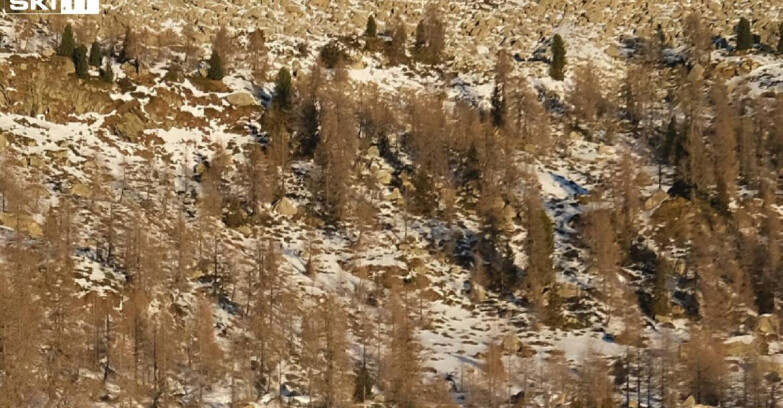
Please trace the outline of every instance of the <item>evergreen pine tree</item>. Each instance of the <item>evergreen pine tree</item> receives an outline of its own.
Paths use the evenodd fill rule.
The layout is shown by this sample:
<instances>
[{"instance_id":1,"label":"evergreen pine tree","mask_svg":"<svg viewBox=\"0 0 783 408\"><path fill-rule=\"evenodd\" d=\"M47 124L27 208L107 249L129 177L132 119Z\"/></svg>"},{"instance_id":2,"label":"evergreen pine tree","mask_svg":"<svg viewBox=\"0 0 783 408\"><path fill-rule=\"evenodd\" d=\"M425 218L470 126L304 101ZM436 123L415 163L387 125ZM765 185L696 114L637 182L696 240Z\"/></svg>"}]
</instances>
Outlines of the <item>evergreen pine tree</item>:
<instances>
[{"instance_id":1,"label":"evergreen pine tree","mask_svg":"<svg viewBox=\"0 0 783 408\"><path fill-rule=\"evenodd\" d=\"M500 128L504 126L506 117L506 102L500 85L496 84L492 94L491 103L492 107L491 112L493 124L496 128Z\"/></svg>"},{"instance_id":2,"label":"evergreen pine tree","mask_svg":"<svg viewBox=\"0 0 783 408\"><path fill-rule=\"evenodd\" d=\"M407 59L406 51L407 33L403 22L397 21L394 26L391 37L392 37L392 41L388 43L387 55L389 59L390 64L395 65L402 63Z\"/></svg>"},{"instance_id":3,"label":"evergreen pine tree","mask_svg":"<svg viewBox=\"0 0 783 408\"><path fill-rule=\"evenodd\" d=\"M61 41L57 51L57 55L71 58L73 57L76 45L73 30L71 24L67 24L62 34Z\"/></svg>"},{"instance_id":4,"label":"evergreen pine tree","mask_svg":"<svg viewBox=\"0 0 783 408\"><path fill-rule=\"evenodd\" d=\"M667 285L670 274L670 266L668 262L662 258L659 258L657 270L654 278L651 296L650 312L653 317L658 316L664 316L668 315L670 310L669 303L669 291Z\"/></svg>"},{"instance_id":5,"label":"evergreen pine tree","mask_svg":"<svg viewBox=\"0 0 783 408\"><path fill-rule=\"evenodd\" d=\"M112 65L110 60L107 60L107 61L103 70L101 70L101 80L106 83L112 83L114 80L114 75Z\"/></svg>"},{"instance_id":6,"label":"evergreen pine tree","mask_svg":"<svg viewBox=\"0 0 783 408\"><path fill-rule=\"evenodd\" d=\"M682 146L678 144L678 134L676 117L672 116L667 127L663 143L661 145L661 149L660 153L661 161L665 164L677 163L682 155Z\"/></svg>"},{"instance_id":7,"label":"evergreen pine tree","mask_svg":"<svg viewBox=\"0 0 783 408\"><path fill-rule=\"evenodd\" d=\"M564 303L559 291L559 286L555 283L547 293L547 300L546 307L544 311L544 320L546 324L552 327L561 327L564 323L564 318L563 313Z\"/></svg>"},{"instance_id":8,"label":"evergreen pine tree","mask_svg":"<svg viewBox=\"0 0 783 408\"><path fill-rule=\"evenodd\" d=\"M208 62L209 66L207 73L207 77L211 80L218 81L222 80L224 76L223 66L221 58L217 51L213 51L210 58Z\"/></svg>"},{"instance_id":9,"label":"evergreen pine tree","mask_svg":"<svg viewBox=\"0 0 783 408\"><path fill-rule=\"evenodd\" d=\"M338 65L342 58L342 51L339 45L336 41L331 41L324 46L321 50L320 54L320 58L326 68L330 69L334 69Z\"/></svg>"},{"instance_id":10,"label":"evergreen pine tree","mask_svg":"<svg viewBox=\"0 0 783 408\"><path fill-rule=\"evenodd\" d=\"M440 63L445 45L445 25L441 14L437 6L431 4L425 12L416 29L416 35L414 47L414 55L422 62L429 64L435 64Z\"/></svg>"},{"instance_id":11,"label":"evergreen pine tree","mask_svg":"<svg viewBox=\"0 0 783 408\"><path fill-rule=\"evenodd\" d=\"M783 54L783 23L780 23L778 31L779 41L778 39L777 49L777 53L779 54Z\"/></svg>"},{"instance_id":12,"label":"evergreen pine tree","mask_svg":"<svg viewBox=\"0 0 783 408\"><path fill-rule=\"evenodd\" d=\"M278 73L275 85L275 95L274 102L276 106L282 110L287 110L291 109L293 104L292 83L291 73L285 68L281 68Z\"/></svg>"},{"instance_id":13,"label":"evergreen pine tree","mask_svg":"<svg viewBox=\"0 0 783 408\"><path fill-rule=\"evenodd\" d=\"M434 180L428 172L421 169L415 173L412 181L414 188L414 196L415 194L414 207L415 211L420 214L429 216L437 209L437 205L439 201L436 197L436 188L434 184Z\"/></svg>"},{"instance_id":14,"label":"evergreen pine tree","mask_svg":"<svg viewBox=\"0 0 783 408\"><path fill-rule=\"evenodd\" d=\"M354 401L358 403L364 402L372 393L373 378L366 363L359 363L357 365L354 388Z\"/></svg>"},{"instance_id":15,"label":"evergreen pine tree","mask_svg":"<svg viewBox=\"0 0 783 408\"><path fill-rule=\"evenodd\" d=\"M745 51L751 49L753 46L753 35L752 37L750 22L744 17L740 19L736 31L736 35L737 51Z\"/></svg>"},{"instance_id":16,"label":"evergreen pine tree","mask_svg":"<svg viewBox=\"0 0 783 408\"><path fill-rule=\"evenodd\" d=\"M552 46L552 59L550 69L550 77L561 82L564 78L566 61L566 51L564 42L562 38L559 34L556 34L553 39Z\"/></svg>"},{"instance_id":17,"label":"evergreen pine tree","mask_svg":"<svg viewBox=\"0 0 783 408\"><path fill-rule=\"evenodd\" d=\"M139 53L141 45L137 36L133 31L130 26L127 26L125 33L122 50L120 56L120 61L123 62L130 60L136 59Z\"/></svg>"},{"instance_id":18,"label":"evergreen pine tree","mask_svg":"<svg viewBox=\"0 0 783 408\"><path fill-rule=\"evenodd\" d=\"M526 214L524 220L524 225L529 234L523 243L528 262L524 282L531 302L538 306L544 305L543 289L555 282L555 272L552 257L554 250L554 226L543 205L542 197L534 190L526 199ZM555 291L557 288L550 288L550 292ZM546 297L549 302L553 300Z\"/></svg>"},{"instance_id":19,"label":"evergreen pine tree","mask_svg":"<svg viewBox=\"0 0 783 408\"><path fill-rule=\"evenodd\" d=\"M377 33L377 24L374 16L372 14L368 19L365 32L365 36L368 37L376 37Z\"/></svg>"},{"instance_id":20,"label":"evergreen pine tree","mask_svg":"<svg viewBox=\"0 0 783 408\"><path fill-rule=\"evenodd\" d=\"M102 63L103 56L103 52L98 42L96 41L91 44L89 59L89 65L96 67L100 67Z\"/></svg>"},{"instance_id":21,"label":"evergreen pine tree","mask_svg":"<svg viewBox=\"0 0 783 408\"><path fill-rule=\"evenodd\" d=\"M462 175L463 183L468 183L477 182L481 177L481 166L478 149L476 148L475 144L472 143L466 155L462 168Z\"/></svg>"},{"instance_id":22,"label":"evergreen pine tree","mask_svg":"<svg viewBox=\"0 0 783 408\"><path fill-rule=\"evenodd\" d=\"M73 59L75 66L76 75L81 79L85 79L89 77L88 64L87 49L85 45L79 45L74 52Z\"/></svg>"}]
</instances>

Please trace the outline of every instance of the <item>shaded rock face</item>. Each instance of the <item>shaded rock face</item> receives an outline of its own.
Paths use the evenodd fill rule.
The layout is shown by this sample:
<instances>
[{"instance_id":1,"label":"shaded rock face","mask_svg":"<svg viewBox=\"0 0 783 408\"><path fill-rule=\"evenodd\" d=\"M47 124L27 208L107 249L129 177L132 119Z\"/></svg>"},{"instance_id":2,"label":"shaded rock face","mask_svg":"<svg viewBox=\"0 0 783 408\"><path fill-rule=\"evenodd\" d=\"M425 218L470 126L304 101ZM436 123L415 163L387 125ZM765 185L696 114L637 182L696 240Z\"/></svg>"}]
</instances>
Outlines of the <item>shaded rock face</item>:
<instances>
[{"instance_id":1,"label":"shaded rock face","mask_svg":"<svg viewBox=\"0 0 783 408\"><path fill-rule=\"evenodd\" d=\"M134 100L125 103L117 109L116 113L106 119L105 126L111 130L114 134L136 142L146 128L147 130L147 118L138 100Z\"/></svg>"},{"instance_id":2,"label":"shaded rock face","mask_svg":"<svg viewBox=\"0 0 783 408\"><path fill-rule=\"evenodd\" d=\"M0 80L0 106L6 107L9 112L26 115L44 115L49 120L61 123L67 121L69 116L92 112L107 114L116 108L117 104L101 86L87 82L82 82L73 75L75 71L73 63L70 59L57 56L42 60L35 57L26 57L14 56L8 59L8 65L0 68L0 71L7 71L14 75L3 75L3 80Z\"/></svg>"},{"instance_id":3,"label":"shaded rock face","mask_svg":"<svg viewBox=\"0 0 783 408\"><path fill-rule=\"evenodd\" d=\"M231 125L249 116L258 114L260 107L252 95L241 92L230 95L224 100L214 94L197 96L186 86L179 83L166 87L155 87L152 93L143 81L148 79L135 75L136 81L125 85L129 89L123 89L121 85L103 83L94 78L83 80L75 77L73 63L70 59L58 56L42 57L13 55L0 62L0 106L5 112L27 116L42 116L48 121L62 124L74 121L76 116L92 113L106 116L102 124L103 129L126 140L138 142L147 129L169 129L176 126L188 128L209 126L209 120L219 124ZM185 105L206 107L204 116L196 116L181 108ZM116 97L121 93L133 98ZM222 109L226 101L230 106L226 109ZM0 151L4 147L0 141Z\"/></svg>"}]
</instances>

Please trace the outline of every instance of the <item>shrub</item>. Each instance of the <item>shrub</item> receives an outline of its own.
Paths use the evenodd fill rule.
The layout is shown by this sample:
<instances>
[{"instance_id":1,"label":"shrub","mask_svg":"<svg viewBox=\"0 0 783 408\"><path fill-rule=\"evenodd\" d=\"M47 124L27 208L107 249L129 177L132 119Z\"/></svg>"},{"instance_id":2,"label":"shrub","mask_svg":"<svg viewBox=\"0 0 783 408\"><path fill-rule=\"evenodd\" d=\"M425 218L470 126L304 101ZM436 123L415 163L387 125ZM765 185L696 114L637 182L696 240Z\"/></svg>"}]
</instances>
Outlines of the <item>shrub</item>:
<instances>
[{"instance_id":1,"label":"shrub","mask_svg":"<svg viewBox=\"0 0 783 408\"><path fill-rule=\"evenodd\" d=\"M320 58L326 67L330 69L334 69L338 64L342 58L342 52L339 45L336 41L331 41L322 48L320 54Z\"/></svg>"},{"instance_id":2,"label":"shrub","mask_svg":"<svg viewBox=\"0 0 783 408\"><path fill-rule=\"evenodd\" d=\"M223 65L220 55L214 50L208 62L209 64L209 68L207 72L207 77L211 80L218 81L222 80L224 76Z\"/></svg>"}]
</instances>

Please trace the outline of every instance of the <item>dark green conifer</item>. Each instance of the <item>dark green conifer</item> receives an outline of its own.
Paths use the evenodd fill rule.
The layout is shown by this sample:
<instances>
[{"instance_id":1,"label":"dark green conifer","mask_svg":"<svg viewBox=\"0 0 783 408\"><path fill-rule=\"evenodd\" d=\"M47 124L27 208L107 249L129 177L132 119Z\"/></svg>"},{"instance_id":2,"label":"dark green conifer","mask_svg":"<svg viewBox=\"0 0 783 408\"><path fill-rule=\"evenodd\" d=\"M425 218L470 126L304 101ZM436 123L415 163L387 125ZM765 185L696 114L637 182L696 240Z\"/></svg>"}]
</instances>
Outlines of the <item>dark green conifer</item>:
<instances>
[{"instance_id":1,"label":"dark green conifer","mask_svg":"<svg viewBox=\"0 0 783 408\"><path fill-rule=\"evenodd\" d=\"M559 34L556 34L553 39L552 46L552 59L550 69L550 77L561 82L564 79L566 62L566 51L565 44L562 38Z\"/></svg>"},{"instance_id":2,"label":"dark green conifer","mask_svg":"<svg viewBox=\"0 0 783 408\"><path fill-rule=\"evenodd\" d=\"M493 124L496 128L501 128L505 125L506 111L506 104L505 99L503 96L501 85L496 84L491 98L491 102L492 108L491 112Z\"/></svg>"},{"instance_id":3,"label":"dark green conifer","mask_svg":"<svg viewBox=\"0 0 783 408\"><path fill-rule=\"evenodd\" d=\"M737 26L737 37L736 42L738 51L745 51L751 49L753 46L753 37L751 31L751 27L750 22L744 17L740 19L740 20Z\"/></svg>"},{"instance_id":4,"label":"dark green conifer","mask_svg":"<svg viewBox=\"0 0 783 408\"><path fill-rule=\"evenodd\" d=\"M71 58L74 54L75 48L76 48L74 35L73 30L71 24L67 24L62 34L61 40L57 50L57 55Z\"/></svg>"},{"instance_id":5,"label":"dark green conifer","mask_svg":"<svg viewBox=\"0 0 783 408\"><path fill-rule=\"evenodd\" d=\"M291 73L285 68L281 68L278 73L275 85L275 93L274 104L279 108L283 110L290 110L293 105L293 91Z\"/></svg>"},{"instance_id":6,"label":"dark green conifer","mask_svg":"<svg viewBox=\"0 0 783 408\"><path fill-rule=\"evenodd\" d=\"M110 60L107 60L105 66L101 72L101 80L106 83L112 83L114 80L114 75L112 65Z\"/></svg>"},{"instance_id":7,"label":"dark green conifer","mask_svg":"<svg viewBox=\"0 0 783 408\"><path fill-rule=\"evenodd\" d=\"M670 311L670 304L668 284L670 273L670 264L664 259L659 257L658 265L653 283L651 297L650 311L653 317L658 316L667 316Z\"/></svg>"},{"instance_id":8,"label":"dark green conifer","mask_svg":"<svg viewBox=\"0 0 783 408\"><path fill-rule=\"evenodd\" d=\"M96 67L100 67L102 63L103 56L103 52L98 42L96 41L91 44L89 59L89 65Z\"/></svg>"},{"instance_id":9,"label":"dark green conifer","mask_svg":"<svg viewBox=\"0 0 783 408\"><path fill-rule=\"evenodd\" d=\"M209 66L207 73L207 77L212 80L219 81L223 79L224 75L222 60L218 52L217 51L213 51L210 58L208 62Z\"/></svg>"},{"instance_id":10,"label":"dark green conifer","mask_svg":"<svg viewBox=\"0 0 783 408\"><path fill-rule=\"evenodd\" d=\"M80 78L85 79L89 77L88 60L87 53L87 49L85 45L79 45L76 49L73 55L73 60L75 67L76 75Z\"/></svg>"},{"instance_id":11,"label":"dark green conifer","mask_svg":"<svg viewBox=\"0 0 783 408\"><path fill-rule=\"evenodd\" d=\"M365 36L368 37L376 37L377 33L377 24L375 19L373 15L371 15L368 19L365 32Z\"/></svg>"},{"instance_id":12,"label":"dark green conifer","mask_svg":"<svg viewBox=\"0 0 783 408\"><path fill-rule=\"evenodd\" d=\"M778 31L778 35L779 37L777 47L777 53L779 54L783 54L783 23L780 23Z\"/></svg>"}]
</instances>

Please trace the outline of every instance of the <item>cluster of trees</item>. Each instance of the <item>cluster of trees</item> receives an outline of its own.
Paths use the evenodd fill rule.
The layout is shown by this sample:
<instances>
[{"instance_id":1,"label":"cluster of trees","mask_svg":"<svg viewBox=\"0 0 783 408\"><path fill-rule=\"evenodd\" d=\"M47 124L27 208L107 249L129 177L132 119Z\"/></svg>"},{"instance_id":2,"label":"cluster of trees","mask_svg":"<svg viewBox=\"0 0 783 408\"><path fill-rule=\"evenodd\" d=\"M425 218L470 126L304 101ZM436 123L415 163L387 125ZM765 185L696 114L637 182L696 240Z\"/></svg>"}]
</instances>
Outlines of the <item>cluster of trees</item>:
<instances>
[{"instance_id":1,"label":"cluster of trees","mask_svg":"<svg viewBox=\"0 0 783 408\"><path fill-rule=\"evenodd\" d=\"M109 50L105 67L101 71L101 79L112 83L113 77L111 61L116 56L120 62L132 62L139 72L148 61L168 58L171 51L181 53L181 63L190 68L200 60L202 47L196 43L196 32L192 26L186 26L180 35L170 30L155 35L146 29L136 33L129 24L122 38L121 50L116 55L114 47L117 39L107 39ZM212 50L207 62L206 78L219 82L240 59L251 66L256 80L266 79L267 51L265 32L258 28L245 34L246 39L240 38L242 34L231 34L224 25L215 34L210 45ZM426 9L416 29L415 42L409 50L416 60L428 64L436 64L442 62L445 45L445 26L442 15L437 6L433 5ZM89 77L88 65L100 67L104 58L104 51L98 41L93 41L88 55L86 46L77 45L72 25L68 22L63 29L56 54L73 59L78 77L84 79ZM404 22L396 19L388 33L392 40L387 44L378 37L378 27L372 15L368 20L364 36L368 43L368 49L382 49L392 64L408 63L408 36ZM320 52L320 58L327 68L333 69L344 60L345 56L337 40L326 44ZM246 44L247 50L241 50L241 43ZM94 34L85 32L85 37Z\"/></svg>"},{"instance_id":2,"label":"cluster of trees","mask_svg":"<svg viewBox=\"0 0 783 408\"><path fill-rule=\"evenodd\" d=\"M136 67L136 72L141 72L144 66L154 61L163 61L169 59L172 53L178 53L175 64L181 64L190 69L200 62L202 47L197 44L197 34L193 26L186 26L180 35L171 30L155 34L148 30L137 30L128 25L122 35L116 38L110 37L103 40L103 44L97 40L93 40L88 52L87 47L76 42L95 39L95 33L85 27L84 23L78 26L78 36L71 23L66 23L62 29L56 51L58 55L71 58L75 65L77 77L84 79L89 78L89 65L100 69L100 77L104 82L111 83L114 78L112 63L116 61L123 63L129 63ZM245 34L244 42L247 46L247 52L242 53L239 44L243 42L242 34L231 35L225 26L214 34L211 45L212 52L207 62L206 77L219 82L240 59L251 67L255 80L265 80L267 57L267 51L265 33L261 30L254 30ZM62 22L58 19L53 19L52 26L56 29Z\"/></svg>"},{"instance_id":3,"label":"cluster of trees","mask_svg":"<svg viewBox=\"0 0 783 408\"><path fill-rule=\"evenodd\" d=\"M95 40L92 44L88 55L87 47L83 44L77 44L72 25L68 23L62 32L59 45L56 51L57 55L73 59L76 76L82 79L89 79L89 66L100 68L103 63L103 51L99 43ZM104 68L101 71L100 77L104 82L111 83L114 77L112 69L111 60L108 59Z\"/></svg>"},{"instance_id":4,"label":"cluster of trees","mask_svg":"<svg viewBox=\"0 0 783 408\"><path fill-rule=\"evenodd\" d=\"M385 35L392 39L388 43L378 38L379 30L375 17L371 15L368 19L366 28L363 34L367 49L371 51L383 51L389 63L393 65L409 63L409 53L415 60L424 64L435 65L443 62L446 43L446 26L443 14L436 3L432 3L426 7L419 22L416 27L413 44L409 47L408 42L408 34L405 22L401 18L397 17L391 20L386 27Z\"/></svg>"},{"instance_id":5,"label":"cluster of trees","mask_svg":"<svg viewBox=\"0 0 783 408\"><path fill-rule=\"evenodd\" d=\"M661 53L667 45L659 38L645 40L629 63L625 78L619 83L600 85L590 64L575 68L573 86L566 97L567 127L595 139L609 142L620 124L627 125L633 136L649 148L649 162L659 165L658 180L650 180L636 169L637 156L623 153L607 183L591 194L600 204L591 207L585 215L581 235L584 245L589 251L591 268L598 276L597 292L604 300L607 318L620 317L628 329L642 325L639 311L653 318L663 318L673 312L672 289L694 291L695 297L681 296L677 303L687 310L678 312L693 317L705 338L718 339L728 331L742 327L743 310L751 309L758 313L779 313L780 286L773 283L781 276L779 214L773 214L779 185L780 143L779 121L783 98L754 98L744 86L729 90L719 76L711 76L712 65L705 65L706 73L687 69L704 62L710 48L705 40L713 36L696 15L686 17L689 59L684 66L669 66ZM671 227L658 242L664 246L654 254L647 249L649 237L640 232L641 188L657 182L659 188L670 184L669 195L688 202L688 221L678 216L665 222ZM711 404L728 398L723 390L720 398L695 394L697 399ZM667 250L687 247L687 255L673 258ZM643 269L641 277L630 277L622 268ZM738 35L738 42L745 42L746 34ZM748 30L748 24L742 23L740 32ZM666 176L664 167L673 171Z\"/></svg>"},{"instance_id":6,"label":"cluster of trees","mask_svg":"<svg viewBox=\"0 0 783 408\"><path fill-rule=\"evenodd\" d=\"M307 177L313 198L308 212L330 223L341 225L368 225L366 207L374 205L378 192L374 175L365 171L363 162L372 148L396 168L392 186L399 189L403 198L402 210L405 222L414 215L441 220L451 231L450 238L437 245L449 256L458 256L457 197L465 197L468 210L477 212L482 222L479 235L483 237L476 247L473 264L476 283L508 293L524 288L534 303L543 307L545 288L554 282L552 223L545 210L536 183L531 180L524 199L516 193L521 173L514 154L519 150L543 151L551 145L548 116L536 93L523 78L510 76L510 59L503 53L497 69L497 103L491 112L484 112L464 102L449 107L443 94L407 94L400 100L369 85L353 92L343 67L338 65L332 70L319 64L292 89L290 74L284 69L279 72L274 100L262 120L267 133L270 156L278 157L275 166L282 165L282 173L289 173L289 152L299 159L312 159L317 166ZM531 257L531 266L523 272L514 264L510 241L514 221L504 214L524 208L523 224L532 232L525 249ZM272 199L280 199L287 191L283 184ZM400 157L410 157L411 165L403 165Z\"/></svg>"},{"instance_id":7,"label":"cluster of trees","mask_svg":"<svg viewBox=\"0 0 783 408\"><path fill-rule=\"evenodd\" d=\"M333 295L301 296L289 276L296 273L283 265L280 245L263 235L264 227L254 227L249 245L236 246L221 224L219 208L223 201L214 196L229 196L229 156L219 153L200 177L205 196L199 200L198 215L193 219L182 199L174 194L175 176L151 162L136 166L123 166L123 177L113 183L99 157L87 164L92 194L86 198L67 195L47 211L41 238L33 240L21 233L4 236L0 274L0 401L3 406L31 406L42 400L64 405L90 405L100 398L117 403L167 406L178 402L199 405L216 386L230 390L232 405L281 392L287 375L302 375L296 389L313 399L313 406L342 407L373 398L374 391L383 390L386 400L406 407L448 405L442 383L429 386L422 373L422 351L416 333L423 320L415 317L420 301L416 292L398 284L385 295L383 287L355 292L350 316L343 301ZM42 209L43 202L30 187L37 177L14 170L4 173L0 181L5 215L18 220ZM86 284L74 276L89 276L91 267L101 268L107 279ZM363 353L356 358L350 353L349 336L361 343ZM388 314L369 306L371 297L377 306L379 301ZM246 193L259 192L248 184Z\"/></svg>"},{"instance_id":8,"label":"cluster of trees","mask_svg":"<svg viewBox=\"0 0 783 408\"><path fill-rule=\"evenodd\" d=\"M685 397L692 397L695 403L717 406L728 405L742 407L766 406L773 407L777 405L781 379L776 371L775 364L764 360L755 348L738 360L735 372L727 361L727 351L722 339L700 330L694 330L691 340L684 344L677 342L671 331L665 329L659 344L655 348L629 347L616 358L608 358L598 352L588 343L574 362L568 362L561 351L555 351L543 361L510 355L503 347L509 343L496 339L487 345L477 369L465 371L454 388L464 399L465 405L470 407L539 406L555 403L583 407L630 406L657 406L672 407L681 406Z\"/></svg>"},{"instance_id":9,"label":"cluster of trees","mask_svg":"<svg viewBox=\"0 0 783 408\"><path fill-rule=\"evenodd\" d=\"M735 29L736 39L736 50L740 52L745 52L754 48L758 42L757 36L754 35L752 31L752 24L746 17L741 17ZM774 49L777 54L783 54L783 23L780 23L778 30L778 41Z\"/></svg>"}]
</instances>

